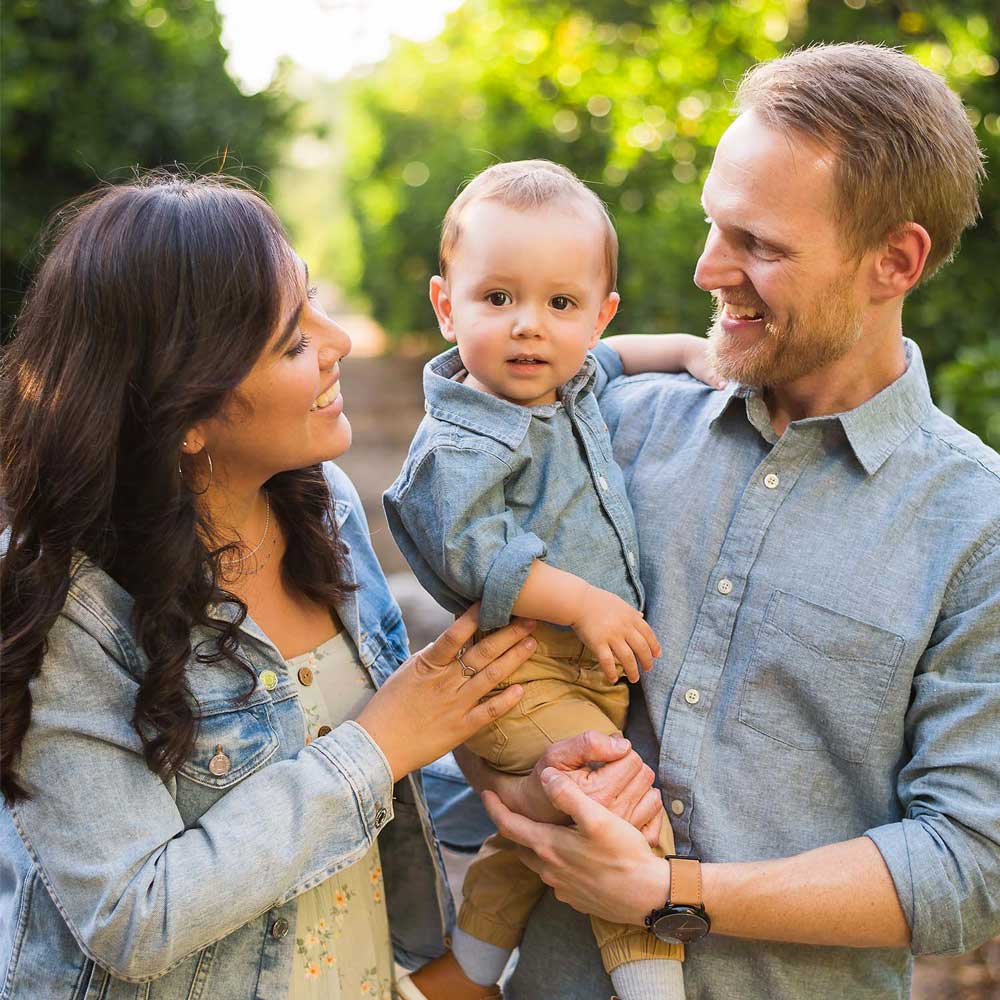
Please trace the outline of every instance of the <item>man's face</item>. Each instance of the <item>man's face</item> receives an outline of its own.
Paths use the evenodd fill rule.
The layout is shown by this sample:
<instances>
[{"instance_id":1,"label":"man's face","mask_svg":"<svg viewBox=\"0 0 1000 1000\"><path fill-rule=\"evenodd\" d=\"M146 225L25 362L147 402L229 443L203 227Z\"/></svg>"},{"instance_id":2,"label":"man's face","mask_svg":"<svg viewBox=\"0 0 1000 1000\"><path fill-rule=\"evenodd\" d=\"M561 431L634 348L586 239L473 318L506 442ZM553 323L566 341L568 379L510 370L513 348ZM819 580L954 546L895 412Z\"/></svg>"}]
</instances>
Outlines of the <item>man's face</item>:
<instances>
[{"instance_id":1,"label":"man's face","mask_svg":"<svg viewBox=\"0 0 1000 1000\"><path fill-rule=\"evenodd\" d=\"M851 258L834 217L833 155L808 139L766 128L752 112L740 116L721 138L701 198L711 229L695 272L695 283L715 297L716 310L708 348L717 371L728 379L754 385L779 385L806 376L843 357L860 338L865 306L858 279L860 260Z\"/></svg>"}]
</instances>

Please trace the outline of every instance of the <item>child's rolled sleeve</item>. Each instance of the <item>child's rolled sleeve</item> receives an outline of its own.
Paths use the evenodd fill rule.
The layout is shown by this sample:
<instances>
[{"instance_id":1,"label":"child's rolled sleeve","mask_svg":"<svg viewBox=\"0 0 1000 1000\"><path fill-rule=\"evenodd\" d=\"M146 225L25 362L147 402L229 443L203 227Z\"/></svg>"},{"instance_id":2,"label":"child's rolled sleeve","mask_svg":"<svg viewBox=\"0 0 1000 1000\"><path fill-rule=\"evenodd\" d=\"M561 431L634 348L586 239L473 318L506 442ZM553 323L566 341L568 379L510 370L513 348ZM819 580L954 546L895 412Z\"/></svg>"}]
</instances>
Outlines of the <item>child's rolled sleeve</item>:
<instances>
[{"instance_id":1,"label":"child's rolled sleeve","mask_svg":"<svg viewBox=\"0 0 1000 1000\"><path fill-rule=\"evenodd\" d=\"M475 601L482 599L479 624L483 631L495 629L507 624L534 560L546 557L546 544L536 535L520 528L505 501L504 481L513 471L509 463L491 452L466 447L438 445L423 452L404 481L396 483L385 495L385 509L392 534L421 584L441 605L458 614Z\"/></svg>"}]
</instances>

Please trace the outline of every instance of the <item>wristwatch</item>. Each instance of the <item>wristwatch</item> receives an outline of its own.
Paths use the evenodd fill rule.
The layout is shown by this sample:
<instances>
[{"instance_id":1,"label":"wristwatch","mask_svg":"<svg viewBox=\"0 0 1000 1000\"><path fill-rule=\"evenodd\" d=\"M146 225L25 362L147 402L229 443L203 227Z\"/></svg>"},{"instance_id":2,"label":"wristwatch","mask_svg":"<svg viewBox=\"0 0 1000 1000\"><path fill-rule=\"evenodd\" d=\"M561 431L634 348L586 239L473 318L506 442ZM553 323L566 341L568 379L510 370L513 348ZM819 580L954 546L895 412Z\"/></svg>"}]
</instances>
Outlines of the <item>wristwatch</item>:
<instances>
[{"instance_id":1,"label":"wristwatch","mask_svg":"<svg viewBox=\"0 0 1000 1000\"><path fill-rule=\"evenodd\" d=\"M654 909L644 919L645 926L661 940L671 944L683 944L700 940L710 931L711 922L703 906L700 859L688 857L666 856L670 869L670 889L666 906Z\"/></svg>"}]
</instances>

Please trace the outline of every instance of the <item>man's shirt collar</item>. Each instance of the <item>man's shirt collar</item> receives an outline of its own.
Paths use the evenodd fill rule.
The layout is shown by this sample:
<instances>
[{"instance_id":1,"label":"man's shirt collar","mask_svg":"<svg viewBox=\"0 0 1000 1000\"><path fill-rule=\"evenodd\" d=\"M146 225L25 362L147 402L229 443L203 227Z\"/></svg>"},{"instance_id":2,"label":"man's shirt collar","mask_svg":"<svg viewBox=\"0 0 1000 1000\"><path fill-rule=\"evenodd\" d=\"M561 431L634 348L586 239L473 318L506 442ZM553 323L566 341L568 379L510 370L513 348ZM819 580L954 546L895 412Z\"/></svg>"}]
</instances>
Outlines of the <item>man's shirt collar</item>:
<instances>
[{"instance_id":1,"label":"man's shirt collar","mask_svg":"<svg viewBox=\"0 0 1000 1000\"><path fill-rule=\"evenodd\" d=\"M589 352L580 370L559 389L560 402L533 407L522 406L474 389L454 378L465 369L456 346L427 362L422 375L426 412L436 418L475 433L488 436L512 449L518 448L525 436L533 416L544 417L553 415L561 405L571 408L582 393L593 389L596 377L596 364Z\"/></svg>"},{"instance_id":2,"label":"man's shirt collar","mask_svg":"<svg viewBox=\"0 0 1000 1000\"><path fill-rule=\"evenodd\" d=\"M873 475L896 449L924 419L933 407L925 370L919 348L913 341L904 338L907 368L899 378L877 394L854 409L840 413L794 421L790 427L801 428L833 421L839 422L855 456L868 475ZM709 421L714 426L738 398L744 400L748 419L769 442L774 443L777 439L770 424L770 420L759 387L735 384L715 394L709 406Z\"/></svg>"}]
</instances>

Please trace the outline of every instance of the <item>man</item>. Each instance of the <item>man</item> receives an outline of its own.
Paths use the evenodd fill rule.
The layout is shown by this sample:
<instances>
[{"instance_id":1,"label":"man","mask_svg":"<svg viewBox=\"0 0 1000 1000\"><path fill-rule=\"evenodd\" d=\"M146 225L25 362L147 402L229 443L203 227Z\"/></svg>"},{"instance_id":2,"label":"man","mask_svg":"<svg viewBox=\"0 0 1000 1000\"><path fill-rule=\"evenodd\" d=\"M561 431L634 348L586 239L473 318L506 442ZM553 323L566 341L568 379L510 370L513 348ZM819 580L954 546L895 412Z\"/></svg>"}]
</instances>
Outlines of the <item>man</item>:
<instances>
[{"instance_id":1,"label":"man","mask_svg":"<svg viewBox=\"0 0 1000 1000\"><path fill-rule=\"evenodd\" d=\"M955 252L961 232L976 219L982 157L960 102L935 75L897 51L861 44L814 47L753 68L737 92L738 116L720 142L702 197L711 229L694 280L717 299L711 351L731 389L714 393L684 376L624 376L611 347L597 349L610 381L600 398L639 524L648 619L666 651L644 682L626 733L656 774L681 856L702 859L685 865L656 859L639 833L554 771L545 771L547 797L577 822L575 829L538 823L507 808L489 791L483 798L503 834L527 847L525 858L575 909L693 939L684 968L688 998L883 997L908 996L912 954L965 951L1000 931L1000 457L933 407L918 347L901 335L904 298ZM606 1000L611 991L579 914L549 897L535 911L507 1000ZM471 778L523 811L523 796L472 765Z\"/></svg>"}]
</instances>

